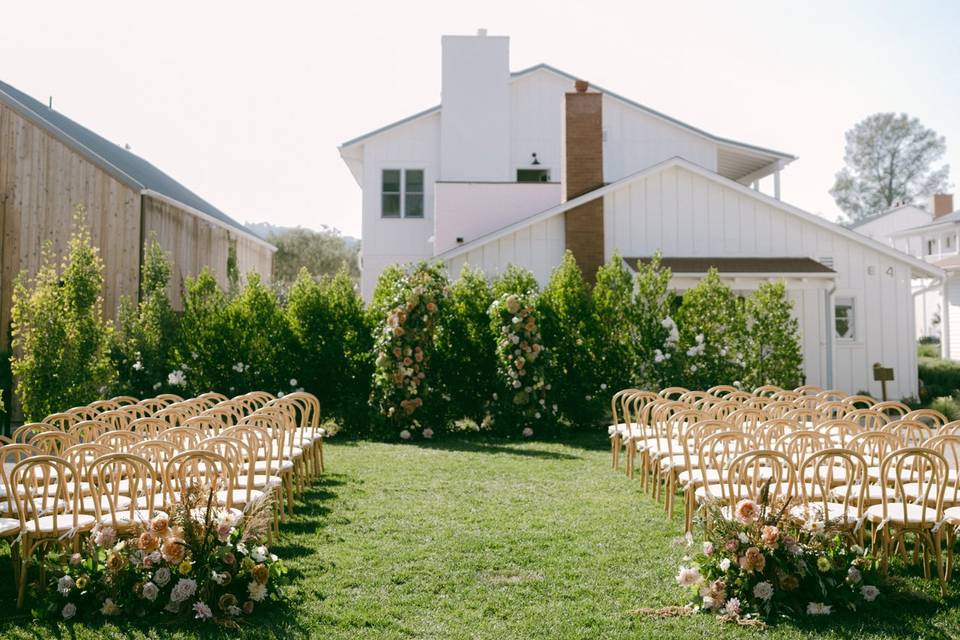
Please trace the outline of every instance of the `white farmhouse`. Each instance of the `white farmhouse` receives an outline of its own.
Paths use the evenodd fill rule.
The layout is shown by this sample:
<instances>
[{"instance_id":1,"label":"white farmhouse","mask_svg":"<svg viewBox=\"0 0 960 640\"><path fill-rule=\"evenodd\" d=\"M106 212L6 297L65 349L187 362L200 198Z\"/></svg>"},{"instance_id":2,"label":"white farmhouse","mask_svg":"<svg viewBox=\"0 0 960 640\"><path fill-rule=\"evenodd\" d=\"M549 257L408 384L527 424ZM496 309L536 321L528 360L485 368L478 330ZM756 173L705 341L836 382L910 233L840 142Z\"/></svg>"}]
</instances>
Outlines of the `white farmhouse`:
<instances>
[{"instance_id":1,"label":"white farmhouse","mask_svg":"<svg viewBox=\"0 0 960 640\"><path fill-rule=\"evenodd\" d=\"M363 191L361 292L368 299L382 270L390 264L433 259L445 262L453 276L468 264L494 276L512 263L528 268L544 283L569 248L588 277L617 250L630 266L661 252L679 291L690 287L713 265L732 288L745 293L768 280L785 280L803 336L804 366L807 383L881 394L871 372L875 362L894 368L896 380L888 389L891 398L916 395L917 379L911 284L913 277L940 278L943 272L938 267L780 201L780 171L796 158L785 153L718 137L543 64L513 73L509 71L509 38L489 36L482 30L475 36L442 37L442 101L439 105L344 143L339 151ZM758 182L772 175L773 195L760 193Z\"/></svg>"},{"instance_id":2,"label":"white farmhouse","mask_svg":"<svg viewBox=\"0 0 960 640\"><path fill-rule=\"evenodd\" d=\"M909 204L895 207L852 227L853 229L945 270L945 277L918 277L913 282L916 323L916 337L935 337L940 339L943 357L960 361L960 254L958 248L960 225L960 211L954 211L952 194L935 194L925 209Z\"/></svg>"}]
</instances>

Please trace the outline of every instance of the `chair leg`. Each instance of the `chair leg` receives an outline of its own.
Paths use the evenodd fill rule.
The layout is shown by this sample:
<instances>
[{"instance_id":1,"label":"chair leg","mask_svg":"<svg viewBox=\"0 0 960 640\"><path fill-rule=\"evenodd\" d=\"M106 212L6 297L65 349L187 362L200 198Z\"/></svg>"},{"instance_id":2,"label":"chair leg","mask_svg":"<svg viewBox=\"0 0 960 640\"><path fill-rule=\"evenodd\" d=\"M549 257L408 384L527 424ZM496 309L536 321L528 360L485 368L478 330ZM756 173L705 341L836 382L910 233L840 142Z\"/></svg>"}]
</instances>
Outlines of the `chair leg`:
<instances>
[{"instance_id":1,"label":"chair leg","mask_svg":"<svg viewBox=\"0 0 960 640\"><path fill-rule=\"evenodd\" d=\"M927 537L932 539L933 554L936 567L937 575L940 586L941 597L945 597L947 588L946 582L945 569L942 563L942 552L941 533L939 530L934 533L926 532Z\"/></svg>"},{"instance_id":2,"label":"chair leg","mask_svg":"<svg viewBox=\"0 0 960 640\"><path fill-rule=\"evenodd\" d=\"M28 570L29 570L29 562L31 555L31 544L28 537L24 536L21 541L21 566L19 578L18 591L17 608L21 609L24 603Z\"/></svg>"}]
</instances>

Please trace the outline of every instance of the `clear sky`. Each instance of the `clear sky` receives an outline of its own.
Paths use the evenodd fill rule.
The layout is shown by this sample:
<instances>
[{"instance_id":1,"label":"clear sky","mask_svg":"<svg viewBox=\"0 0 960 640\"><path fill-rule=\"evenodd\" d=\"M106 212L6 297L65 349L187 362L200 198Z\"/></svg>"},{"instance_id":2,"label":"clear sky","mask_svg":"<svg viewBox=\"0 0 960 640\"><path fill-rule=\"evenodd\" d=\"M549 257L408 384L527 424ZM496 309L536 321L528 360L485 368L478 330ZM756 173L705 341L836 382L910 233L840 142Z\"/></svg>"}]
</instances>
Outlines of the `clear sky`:
<instances>
[{"instance_id":1,"label":"clear sky","mask_svg":"<svg viewBox=\"0 0 960 640\"><path fill-rule=\"evenodd\" d=\"M845 129L877 111L905 111L946 136L953 183L960 173L960 2L802 2L560 1L520 0L375 2L362 0L331 2L168 0L161 1L4 1L0 34L0 78L43 101L53 95L54 108L146 158L237 219L317 228L324 223L359 236L361 192L337 154L338 143L440 102L440 35L473 33L480 27L511 37L511 67L516 70L543 61L718 135L792 153L800 158L783 172L783 200L833 220L838 212L828 192L842 159Z\"/></svg>"}]
</instances>

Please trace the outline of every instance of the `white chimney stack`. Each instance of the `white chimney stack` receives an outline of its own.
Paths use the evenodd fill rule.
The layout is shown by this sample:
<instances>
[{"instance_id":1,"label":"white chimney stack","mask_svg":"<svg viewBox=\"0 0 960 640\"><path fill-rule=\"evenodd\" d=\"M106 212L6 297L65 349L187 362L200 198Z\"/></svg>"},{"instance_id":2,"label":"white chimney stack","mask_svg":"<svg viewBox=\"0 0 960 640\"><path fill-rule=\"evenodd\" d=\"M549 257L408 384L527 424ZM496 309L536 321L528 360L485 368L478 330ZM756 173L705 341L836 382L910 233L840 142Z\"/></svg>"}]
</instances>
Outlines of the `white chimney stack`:
<instances>
[{"instance_id":1,"label":"white chimney stack","mask_svg":"<svg viewBox=\"0 0 960 640\"><path fill-rule=\"evenodd\" d=\"M510 102L509 38L505 36L488 36L485 29L479 29L476 36L442 36L442 98L440 152L440 181L486 181L495 182L510 181Z\"/></svg>"}]
</instances>

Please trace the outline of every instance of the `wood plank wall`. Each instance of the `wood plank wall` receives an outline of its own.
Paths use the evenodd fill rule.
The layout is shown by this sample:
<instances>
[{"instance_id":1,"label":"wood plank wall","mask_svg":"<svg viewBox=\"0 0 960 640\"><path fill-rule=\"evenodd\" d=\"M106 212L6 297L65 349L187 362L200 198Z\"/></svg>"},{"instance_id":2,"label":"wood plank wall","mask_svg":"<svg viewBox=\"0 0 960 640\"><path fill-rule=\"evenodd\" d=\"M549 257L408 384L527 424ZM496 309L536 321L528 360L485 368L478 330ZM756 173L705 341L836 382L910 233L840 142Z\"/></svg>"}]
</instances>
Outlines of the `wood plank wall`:
<instances>
[{"instance_id":1,"label":"wood plank wall","mask_svg":"<svg viewBox=\"0 0 960 640\"><path fill-rule=\"evenodd\" d=\"M77 205L85 205L94 244L99 247L104 264L104 304L107 317L114 318L120 295L136 296L139 284L140 238L140 192L120 182L48 133L6 106L0 104L0 261L0 349L6 349L13 281L22 269L33 275L39 266L44 242L51 241L55 255L61 256L66 250L73 225L74 211Z\"/></svg>"},{"instance_id":2,"label":"wood plank wall","mask_svg":"<svg viewBox=\"0 0 960 640\"><path fill-rule=\"evenodd\" d=\"M209 266L221 287L227 287L227 264L230 243L236 243L239 270L243 276L251 271L259 272L266 282L270 281L272 265L272 252L265 246L237 233L232 233L222 226L211 223L165 201L143 195L143 229L145 242L154 235L172 260L172 272L169 290L172 303L175 309L182 310L182 288L186 278L200 272L204 266Z\"/></svg>"}]
</instances>

